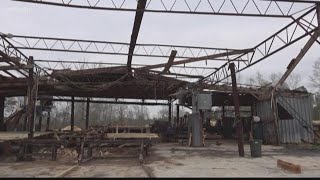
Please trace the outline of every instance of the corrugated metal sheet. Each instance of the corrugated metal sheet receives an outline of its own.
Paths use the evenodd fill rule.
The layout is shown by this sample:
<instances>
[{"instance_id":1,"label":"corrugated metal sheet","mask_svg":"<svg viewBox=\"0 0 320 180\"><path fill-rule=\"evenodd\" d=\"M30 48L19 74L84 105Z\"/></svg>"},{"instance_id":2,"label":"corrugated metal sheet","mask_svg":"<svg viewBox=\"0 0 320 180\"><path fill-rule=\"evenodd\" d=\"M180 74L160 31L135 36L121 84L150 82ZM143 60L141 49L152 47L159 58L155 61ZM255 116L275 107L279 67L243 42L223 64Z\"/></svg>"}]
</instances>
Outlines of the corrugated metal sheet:
<instances>
[{"instance_id":1,"label":"corrugated metal sheet","mask_svg":"<svg viewBox=\"0 0 320 180\"><path fill-rule=\"evenodd\" d=\"M296 97L283 97L277 96L277 102L284 107L295 119L279 120L279 131L280 141L283 143L300 143L302 139L308 142L313 142L314 136L312 132L312 96ZM305 128L309 128L309 130Z\"/></svg>"},{"instance_id":2,"label":"corrugated metal sheet","mask_svg":"<svg viewBox=\"0 0 320 180\"><path fill-rule=\"evenodd\" d=\"M308 126L312 127L312 96L296 97L283 97L277 96L277 103L287 110L295 119L278 120L279 135L279 139L281 143L298 143L302 142L301 139L308 142L313 142L313 134L302 126ZM271 100L267 101L262 101L257 103L257 114L261 119L264 124L263 128L264 140L268 143L272 144L276 143L276 139L271 106Z\"/></svg>"},{"instance_id":3,"label":"corrugated metal sheet","mask_svg":"<svg viewBox=\"0 0 320 180\"><path fill-rule=\"evenodd\" d=\"M274 119L272 114L271 103L270 101L261 101L257 103L257 114L260 118L262 123L263 123L263 137L265 141L265 143L270 144L275 144L276 142L276 134L275 132L273 119Z\"/></svg>"}]
</instances>

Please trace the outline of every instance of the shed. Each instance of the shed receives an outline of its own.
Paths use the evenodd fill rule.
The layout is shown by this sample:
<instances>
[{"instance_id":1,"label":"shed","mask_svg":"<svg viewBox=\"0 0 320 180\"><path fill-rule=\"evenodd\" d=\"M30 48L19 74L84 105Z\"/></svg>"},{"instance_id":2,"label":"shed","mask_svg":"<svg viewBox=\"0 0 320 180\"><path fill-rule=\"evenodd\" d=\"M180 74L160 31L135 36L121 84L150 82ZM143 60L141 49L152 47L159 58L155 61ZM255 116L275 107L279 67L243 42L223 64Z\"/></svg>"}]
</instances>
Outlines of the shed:
<instances>
[{"instance_id":1,"label":"shed","mask_svg":"<svg viewBox=\"0 0 320 180\"><path fill-rule=\"evenodd\" d=\"M276 96L277 109L278 121L279 143L295 143L308 142L313 143L314 139L312 120L312 94L306 93L296 93L295 95L289 94L284 95L278 93ZM263 126L263 136L265 143L270 144L276 144L276 136L273 116L271 104L271 99L257 102L257 114L261 119Z\"/></svg>"}]
</instances>

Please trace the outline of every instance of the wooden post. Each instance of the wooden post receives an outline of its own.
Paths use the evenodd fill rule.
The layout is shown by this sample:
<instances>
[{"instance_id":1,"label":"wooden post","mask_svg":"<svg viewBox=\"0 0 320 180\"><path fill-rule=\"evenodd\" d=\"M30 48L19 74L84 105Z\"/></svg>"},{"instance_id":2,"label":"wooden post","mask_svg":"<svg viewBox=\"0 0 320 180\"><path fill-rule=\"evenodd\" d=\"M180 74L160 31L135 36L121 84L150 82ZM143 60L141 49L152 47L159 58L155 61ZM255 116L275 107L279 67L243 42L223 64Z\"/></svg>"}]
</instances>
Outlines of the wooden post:
<instances>
[{"instance_id":1,"label":"wooden post","mask_svg":"<svg viewBox=\"0 0 320 180\"><path fill-rule=\"evenodd\" d=\"M89 113L90 105L89 98L87 98L86 111L86 122L85 127L86 125L86 130L88 130L89 122Z\"/></svg>"},{"instance_id":2,"label":"wooden post","mask_svg":"<svg viewBox=\"0 0 320 180\"><path fill-rule=\"evenodd\" d=\"M72 95L71 108L71 130L73 133L74 129L74 98Z\"/></svg>"},{"instance_id":3,"label":"wooden post","mask_svg":"<svg viewBox=\"0 0 320 180\"><path fill-rule=\"evenodd\" d=\"M4 105L5 101L5 97L0 97L0 131L5 131L4 116L4 111L5 103Z\"/></svg>"},{"instance_id":4,"label":"wooden post","mask_svg":"<svg viewBox=\"0 0 320 180\"><path fill-rule=\"evenodd\" d=\"M27 113L27 117L29 124L29 129L28 138L32 139L34 135L34 117L35 95L36 91L35 93L34 82L34 78L33 73L34 75L34 69L32 68L29 69L28 86L28 98ZM33 57L31 56L30 56L28 61L28 65L34 65Z\"/></svg>"},{"instance_id":5,"label":"wooden post","mask_svg":"<svg viewBox=\"0 0 320 180\"><path fill-rule=\"evenodd\" d=\"M239 107L240 105L239 101L239 97L236 80L235 67L234 63L230 63L229 66L229 68L231 72L232 85L233 93L233 99L235 114L236 130L238 138L238 148L239 156L244 157L244 150L243 130L243 126L242 122L240 118L240 111Z\"/></svg>"},{"instance_id":6,"label":"wooden post","mask_svg":"<svg viewBox=\"0 0 320 180\"><path fill-rule=\"evenodd\" d=\"M50 123L50 111L48 111L47 119L46 130L47 131L49 131Z\"/></svg>"}]
</instances>

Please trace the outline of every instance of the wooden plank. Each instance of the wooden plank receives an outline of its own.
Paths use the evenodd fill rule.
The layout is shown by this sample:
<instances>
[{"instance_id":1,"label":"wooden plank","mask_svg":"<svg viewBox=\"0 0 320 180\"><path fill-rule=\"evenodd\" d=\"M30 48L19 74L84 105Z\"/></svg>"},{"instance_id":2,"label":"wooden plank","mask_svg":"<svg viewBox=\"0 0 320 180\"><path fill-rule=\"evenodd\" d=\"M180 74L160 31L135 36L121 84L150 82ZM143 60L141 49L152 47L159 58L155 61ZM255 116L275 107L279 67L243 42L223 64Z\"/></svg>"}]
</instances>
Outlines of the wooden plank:
<instances>
[{"instance_id":1,"label":"wooden plank","mask_svg":"<svg viewBox=\"0 0 320 180\"><path fill-rule=\"evenodd\" d=\"M139 139L143 138L150 139L159 138L158 134L152 133L108 133L107 136L109 138L122 138Z\"/></svg>"},{"instance_id":2,"label":"wooden plank","mask_svg":"<svg viewBox=\"0 0 320 180\"><path fill-rule=\"evenodd\" d=\"M288 162L278 159L277 162L277 166L285 170L289 171L293 173L300 174L301 172L301 167L300 165L296 165L292 163Z\"/></svg>"},{"instance_id":3,"label":"wooden plank","mask_svg":"<svg viewBox=\"0 0 320 180\"><path fill-rule=\"evenodd\" d=\"M24 139L28 137L28 132L0 132L0 140L6 141L4 140L9 140ZM34 135L34 137L38 137L39 136L50 134L52 132L35 132Z\"/></svg>"}]
</instances>

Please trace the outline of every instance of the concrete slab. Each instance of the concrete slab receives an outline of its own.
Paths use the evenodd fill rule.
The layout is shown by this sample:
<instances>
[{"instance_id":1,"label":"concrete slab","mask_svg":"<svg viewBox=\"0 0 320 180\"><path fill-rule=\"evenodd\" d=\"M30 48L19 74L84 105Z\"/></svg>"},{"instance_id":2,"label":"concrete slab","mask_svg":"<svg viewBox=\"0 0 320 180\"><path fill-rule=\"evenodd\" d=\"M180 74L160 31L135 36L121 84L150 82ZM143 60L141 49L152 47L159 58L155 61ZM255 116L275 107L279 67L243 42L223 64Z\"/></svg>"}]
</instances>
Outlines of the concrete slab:
<instances>
[{"instance_id":1,"label":"concrete slab","mask_svg":"<svg viewBox=\"0 0 320 180\"><path fill-rule=\"evenodd\" d=\"M320 177L320 150L315 148L310 148L305 145L297 146L293 145L285 147L283 146L278 146L262 145L262 158L254 158L250 157L250 148L248 144L245 145L245 157L238 157L236 141L220 141L222 145L216 145L215 141L207 142L205 147L189 147L175 143L161 143L153 145L150 152L150 156L146 160L146 165L156 177ZM67 177L147 177L147 174L139 163L138 159L132 158L120 158L115 159L102 159L90 161L71 172ZM58 159L58 161L43 160L39 160L31 162L18 162L10 163L0 162L0 177L52 177L66 170L75 164ZM302 169L302 174L294 174L284 171L277 167L277 160L280 159L301 165Z\"/></svg>"}]
</instances>

